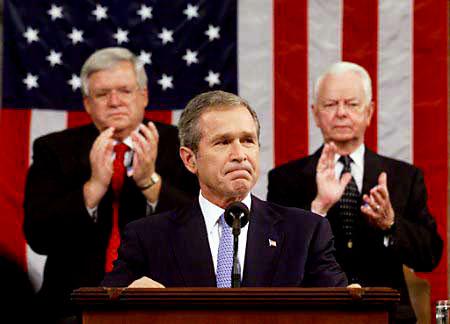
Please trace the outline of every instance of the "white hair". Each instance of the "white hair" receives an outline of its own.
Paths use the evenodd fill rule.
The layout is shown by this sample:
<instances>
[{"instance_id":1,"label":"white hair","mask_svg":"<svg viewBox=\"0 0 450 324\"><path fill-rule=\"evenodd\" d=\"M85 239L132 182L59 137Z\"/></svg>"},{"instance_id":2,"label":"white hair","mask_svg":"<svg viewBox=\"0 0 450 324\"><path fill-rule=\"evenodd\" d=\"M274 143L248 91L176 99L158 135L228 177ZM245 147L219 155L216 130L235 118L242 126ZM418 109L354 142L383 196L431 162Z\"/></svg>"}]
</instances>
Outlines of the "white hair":
<instances>
[{"instance_id":1,"label":"white hair","mask_svg":"<svg viewBox=\"0 0 450 324\"><path fill-rule=\"evenodd\" d=\"M85 62L81 70L81 89L83 96L89 96L89 77L92 73L108 69L115 66L117 64L123 62L129 62L133 65L136 75L139 88L143 89L147 88L147 77L145 69L141 61L128 49L119 47L111 47L98 50L91 55Z\"/></svg>"},{"instance_id":2,"label":"white hair","mask_svg":"<svg viewBox=\"0 0 450 324\"><path fill-rule=\"evenodd\" d=\"M318 105L317 104L318 100L318 93L322 82L325 77L329 75L339 75L348 72L354 72L358 74L361 78L366 100L366 105L372 101L372 92L371 79L367 71L361 66L357 64L349 62L342 62L337 62L328 67L317 79L314 87L313 92L314 104Z\"/></svg>"}]
</instances>

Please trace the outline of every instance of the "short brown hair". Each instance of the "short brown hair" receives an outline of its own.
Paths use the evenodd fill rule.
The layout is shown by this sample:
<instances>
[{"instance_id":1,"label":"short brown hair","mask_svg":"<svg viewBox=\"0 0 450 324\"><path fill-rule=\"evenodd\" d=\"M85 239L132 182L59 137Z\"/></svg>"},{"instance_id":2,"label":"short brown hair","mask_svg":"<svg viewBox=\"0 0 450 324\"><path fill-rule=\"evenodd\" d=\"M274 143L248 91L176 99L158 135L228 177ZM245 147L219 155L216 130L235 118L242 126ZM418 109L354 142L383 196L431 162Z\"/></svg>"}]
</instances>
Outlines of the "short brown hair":
<instances>
[{"instance_id":1,"label":"short brown hair","mask_svg":"<svg viewBox=\"0 0 450 324\"><path fill-rule=\"evenodd\" d=\"M246 108L254 119L257 129L258 142L259 141L260 131L260 124L256 113L246 100L234 94L218 90L203 93L198 95L189 101L181 115L178 125L179 133L180 145L190 148L196 154L201 137L201 133L198 127L198 121L200 117L204 112L212 109L216 109L220 107L225 107L242 106Z\"/></svg>"}]
</instances>

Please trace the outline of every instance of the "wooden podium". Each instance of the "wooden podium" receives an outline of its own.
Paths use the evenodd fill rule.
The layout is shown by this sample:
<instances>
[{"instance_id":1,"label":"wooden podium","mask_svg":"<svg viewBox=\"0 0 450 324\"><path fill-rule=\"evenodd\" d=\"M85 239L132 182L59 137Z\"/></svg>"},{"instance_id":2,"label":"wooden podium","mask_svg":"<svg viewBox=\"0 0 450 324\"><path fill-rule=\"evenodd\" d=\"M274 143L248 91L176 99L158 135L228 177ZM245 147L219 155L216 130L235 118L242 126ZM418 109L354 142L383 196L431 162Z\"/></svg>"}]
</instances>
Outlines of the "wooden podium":
<instances>
[{"instance_id":1,"label":"wooden podium","mask_svg":"<svg viewBox=\"0 0 450 324\"><path fill-rule=\"evenodd\" d=\"M82 288L72 292L72 301L80 307L84 324L145 323L165 323L176 324L180 323L211 324L233 323L240 324L255 323L259 324L308 323L341 323L345 324L356 323L389 323L389 314L399 300L399 292L389 288L246 288L227 289L207 288L176 288L154 289L128 288Z\"/></svg>"}]
</instances>

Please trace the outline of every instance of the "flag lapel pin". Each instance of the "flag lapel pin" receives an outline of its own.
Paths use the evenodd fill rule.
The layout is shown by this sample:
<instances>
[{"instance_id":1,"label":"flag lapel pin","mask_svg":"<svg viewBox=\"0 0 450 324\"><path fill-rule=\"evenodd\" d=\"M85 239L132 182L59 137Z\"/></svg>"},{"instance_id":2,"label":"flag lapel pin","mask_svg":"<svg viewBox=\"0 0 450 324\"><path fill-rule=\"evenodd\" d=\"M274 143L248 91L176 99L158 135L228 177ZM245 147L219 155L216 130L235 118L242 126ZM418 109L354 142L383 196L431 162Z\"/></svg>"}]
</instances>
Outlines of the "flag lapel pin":
<instances>
[{"instance_id":1,"label":"flag lapel pin","mask_svg":"<svg viewBox=\"0 0 450 324\"><path fill-rule=\"evenodd\" d=\"M269 245L269 247L276 247L277 246L277 242L271 239L268 239Z\"/></svg>"}]
</instances>

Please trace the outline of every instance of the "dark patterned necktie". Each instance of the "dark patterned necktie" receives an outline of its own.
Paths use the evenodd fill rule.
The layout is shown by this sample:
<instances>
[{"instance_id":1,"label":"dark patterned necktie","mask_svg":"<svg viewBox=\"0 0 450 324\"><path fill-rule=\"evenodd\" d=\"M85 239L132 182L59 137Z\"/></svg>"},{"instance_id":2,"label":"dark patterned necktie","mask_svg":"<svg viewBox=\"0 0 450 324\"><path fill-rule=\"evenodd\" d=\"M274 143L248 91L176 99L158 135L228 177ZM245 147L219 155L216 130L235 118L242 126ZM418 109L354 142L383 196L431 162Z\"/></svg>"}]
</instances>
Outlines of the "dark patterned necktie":
<instances>
[{"instance_id":1,"label":"dark patterned necktie","mask_svg":"<svg viewBox=\"0 0 450 324\"><path fill-rule=\"evenodd\" d=\"M118 221L119 215L119 197L125 178L125 174L124 157L129 148L126 144L121 143L114 145L115 158L113 164L113 175L111 181L114 194L113 209L113 221L112 228L110 236L106 253L105 270L106 272L110 272L113 267L113 261L117 259L117 250L120 244L120 233Z\"/></svg>"},{"instance_id":2,"label":"dark patterned necktie","mask_svg":"<svg viewBox=\"0 0 450 324\"><path fill-rule=\"evenodd\" d=\"M224 215L222 214L219 220L222 228L222 233L219 241L219 245L217 261L217 288L231 288L231 275L233 263L233 239L232 230L230 226L226 223L224 219Z\"/></svg>"},{"instance_id":3,"label":"dark patterned necktie","mask_svg":"<svg viewBox=\"0 0 450 324\"><path fill-rule=\"evenodd\" d=\"M351 181L347 185L343 194L339 202L339 209L342 226L344 237L347 242L347 248L351 249L353 246L353 241L352 241L355 222L357 216L359 211L359 192L355 181L352 175ZM351 157L347 156L341 156L339 160L344 166L344 167L340 176L347 172L351 172L351 165L352 161Z\"/></svg>"}]
</instances>

